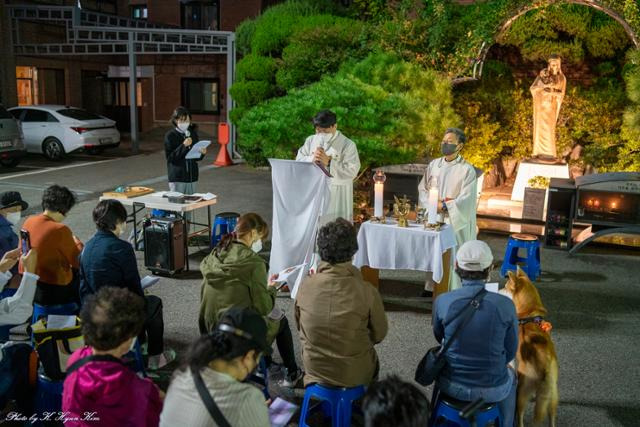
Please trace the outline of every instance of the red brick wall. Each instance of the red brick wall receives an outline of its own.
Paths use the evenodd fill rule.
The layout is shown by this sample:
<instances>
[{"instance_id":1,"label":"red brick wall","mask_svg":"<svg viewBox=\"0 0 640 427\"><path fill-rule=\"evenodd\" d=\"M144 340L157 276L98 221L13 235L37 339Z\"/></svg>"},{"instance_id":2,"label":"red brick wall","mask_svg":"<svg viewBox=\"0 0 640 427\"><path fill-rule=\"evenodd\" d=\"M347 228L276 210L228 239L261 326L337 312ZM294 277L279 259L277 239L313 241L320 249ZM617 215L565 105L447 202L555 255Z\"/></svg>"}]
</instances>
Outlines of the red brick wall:
<instances>
[{"instance_id":1,"label":"red brick wall","mask_svg":"<svg viewBox=\"0 0 640 427\"><path fill-rule=\"evenodd\" d=\"M148 16L148 20L151 22L161 23L179 27L181 23L180 20L180 2L177 0L147 0Z\"/></svg>"},{"instance_id":2,"label":"red brick wall","mask_svg":"<svg viewBox=\"0 0 640 427\"><path fill-rule=\"evenodd\" d=\"M175 57L163 57L157 56L155 60L156 115L155 119L157 124L168 122L173 110L182 103L182 78L194 77L211 78L219 78L219 95L220 115L194 115L193 119L206 133L212 133L218 122L226 120L226 61L224 56L209 56L204 58L200 56L180 56L179 60Z\"/></svg>"},{"instance_id":3,"label":"red brick wall","mask_svg":"<svg viewBox=\"0 0 640 427\"><path fill-rule=\"evenodd\" d=\"M260 14L262 10L262 0L220 0L220 23L222 31L234 31L237 26L244 20L248 18L252 18Z\"/></svg>"}]
</instances>

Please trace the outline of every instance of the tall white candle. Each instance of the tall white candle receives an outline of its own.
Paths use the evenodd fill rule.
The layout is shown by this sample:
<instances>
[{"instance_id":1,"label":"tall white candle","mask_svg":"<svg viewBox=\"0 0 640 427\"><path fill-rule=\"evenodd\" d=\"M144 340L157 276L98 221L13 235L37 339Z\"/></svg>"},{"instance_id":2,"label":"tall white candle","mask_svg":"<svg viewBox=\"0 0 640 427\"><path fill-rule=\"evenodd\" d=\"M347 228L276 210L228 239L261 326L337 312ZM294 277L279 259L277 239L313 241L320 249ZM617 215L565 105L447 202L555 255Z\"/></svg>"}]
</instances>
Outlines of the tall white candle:
<instances>
[{"instance_id":1,"label":"tall white candle","mask_svg":"<svg viewBox=\"0 0 640 427\"><path fill-rule=\"evenodd\" d=\"M382 217L384 213L383 212L383 198L384 182L376 182L374 185L374 217Z\"/></svg>"},{"instance_id":2,"label":"tall white candle","mask_svg":"<svg viewBox=\"0 0 640 427\"><path fill-rule=\"evenodd\" d=\"M439 192L437 187L430 187L428 197L428 216L427 220L429 224L437 224L437 216L438 198Z\"/></svg>"}]
</instances>

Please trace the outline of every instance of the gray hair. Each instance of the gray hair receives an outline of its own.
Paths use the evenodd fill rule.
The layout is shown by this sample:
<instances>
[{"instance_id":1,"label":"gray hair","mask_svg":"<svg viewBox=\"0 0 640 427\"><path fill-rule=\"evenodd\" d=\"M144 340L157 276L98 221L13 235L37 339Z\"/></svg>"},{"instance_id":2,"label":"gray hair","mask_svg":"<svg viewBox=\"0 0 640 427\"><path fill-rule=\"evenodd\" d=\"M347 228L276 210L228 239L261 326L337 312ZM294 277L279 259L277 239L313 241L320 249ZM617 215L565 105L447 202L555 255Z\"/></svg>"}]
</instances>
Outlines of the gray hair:
<instances>
[{"instance_id":1,"label":"gray hair","mask_svg":"<svg viewBox=\"0 0 640 427\"><path fill-rule=\"evenodd\" d=\"M463 130L459 129L461 128L451 127L453 128L447 128L445 131L444 135L450 134L451 133L455 135L457 139L458 143L460 143L464 144L466 141L466 137Z\"/></svg>"}]
</instances>

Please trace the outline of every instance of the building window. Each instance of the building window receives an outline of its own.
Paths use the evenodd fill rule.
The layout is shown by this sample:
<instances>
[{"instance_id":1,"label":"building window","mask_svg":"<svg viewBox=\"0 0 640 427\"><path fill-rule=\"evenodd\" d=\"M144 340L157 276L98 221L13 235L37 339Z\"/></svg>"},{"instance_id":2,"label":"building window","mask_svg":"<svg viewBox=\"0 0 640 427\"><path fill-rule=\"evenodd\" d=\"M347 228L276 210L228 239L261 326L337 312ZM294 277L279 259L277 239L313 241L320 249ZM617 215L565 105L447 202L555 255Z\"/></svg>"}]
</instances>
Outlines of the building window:
<instances>
[{"instance_id":1,"label":"building window","mask_svg":"<svg viewBox=\"0 0 640 427\"><path fill-rule=\"evenodd\" d=\"M218 93L219 81L215 79L182 78L182 103L191 113L198 114L219 114L219 108Z\"/></svg>"},{"instance_id":2,"label":"building window","mask_svg":"<svg viewBox=\"0 0 640 427\"><path fill-rule=\"evenodd\" d=\"M133 19L137 19L146 20L148 17L148 10L146 5L134 5L136 6L131 6L131 15Z\"/></svg>"},{"instance_id":3,"label":"building window","mask_svg":"<svg viewBox=\"0 0 640 427\"><path fill-rule=\"evenodd\" d=\"M182 1L181 8L181 23L183 28L187 29L206 30L215 31L219 30L219 0L211 0L207 1Z\"/></svg>"}]
</instances>

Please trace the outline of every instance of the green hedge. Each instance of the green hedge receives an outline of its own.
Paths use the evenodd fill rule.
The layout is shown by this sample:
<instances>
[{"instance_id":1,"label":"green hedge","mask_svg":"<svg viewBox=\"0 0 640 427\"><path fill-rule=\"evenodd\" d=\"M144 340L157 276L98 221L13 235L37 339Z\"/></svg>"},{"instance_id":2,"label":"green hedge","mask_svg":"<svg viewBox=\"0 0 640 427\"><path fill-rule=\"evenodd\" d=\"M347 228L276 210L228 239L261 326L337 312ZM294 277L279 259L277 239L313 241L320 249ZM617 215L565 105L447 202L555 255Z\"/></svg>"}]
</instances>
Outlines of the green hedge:
<instances>
[{"instance_id":1,"label":"green hedge","mask_svg":"<svg viewBox=\"0 0 640 427\"><path fill-rule=\"evenodd\" d=\"M238 105L240 107L249 107L260 103L268 99L274 95L275 88L273 84L265 81L239 81L232 85L230 89L231 95Z\"/></svg>"},{"instance_id":2,"label":"green hedge","mask_svg":"<svg viewBox=\"0 0 640 427\"><path fill-rule=\"evenodd\" d=\"M336 5L329 0L290 0L285 3L273 6L268 9L260 16L256 20L256 26L251 38L251 52L258 55L273 55L278 56L287 44L290 36L300 28L301 17L336 12Z\"/></svg>"},{"instance_id":3,"label":"green hedge","mask_svg":"<svg viewBox=\"0 0 640 427\"><path fill-rule=\"evenodd\" d=\"M252 165L265 165L267 158L293 158L307 136L314 132L310 120L317 111L327 108L332 109L338 116L338 127L347 136L356 142L363 167L412 161L415 157L434 152L439 146L439 138L446 127L459 124L451 106L451 94L448 81L435 73L385 54L372 54L359 63L346 65L337 75L324 77L318 82L301 89L294 89L286 96L270 100L255 107L245 113L238 124L238 145L245 159Z\"/></svg>"},{"instance_id":4,"label":"green hedge","mask_svg":"<svg viewBox=\"0 0 640 427\"><path fill-rule=\"evenodd\" d=\"M348 59L360 59L367 55L367 37L364 23L350 19L342 18L332 19L333 23L320 24L316 19L306 18L304 25L309 27L300 30L291 37L291 43L282 51L282 65L276 76L277 84L287 91L319 80L321 76L337 71L341 64Z\"/></svg>"}]
</instances>

